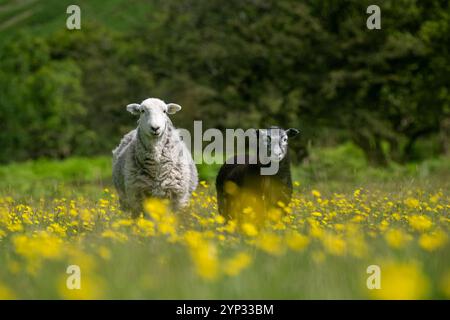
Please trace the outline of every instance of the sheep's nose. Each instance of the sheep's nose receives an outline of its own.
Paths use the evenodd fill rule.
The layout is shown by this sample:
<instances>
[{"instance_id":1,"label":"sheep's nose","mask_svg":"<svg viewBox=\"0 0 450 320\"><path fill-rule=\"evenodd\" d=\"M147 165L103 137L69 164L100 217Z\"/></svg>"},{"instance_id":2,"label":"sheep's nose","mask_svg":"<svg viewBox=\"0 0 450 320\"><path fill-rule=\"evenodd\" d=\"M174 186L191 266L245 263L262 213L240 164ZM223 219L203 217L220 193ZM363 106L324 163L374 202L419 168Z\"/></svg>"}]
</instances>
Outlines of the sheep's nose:
<instances>
[{"instance_id":1,"label":"sheep's nose","mask_svg":"<svg viewBox=\"0 0 450 320\"><path fill-rule=\"evenodd\" d=\"M154 132L156 132L161 128L158 126L151 126L151 130Z\"/></svg>"}]
</instances>

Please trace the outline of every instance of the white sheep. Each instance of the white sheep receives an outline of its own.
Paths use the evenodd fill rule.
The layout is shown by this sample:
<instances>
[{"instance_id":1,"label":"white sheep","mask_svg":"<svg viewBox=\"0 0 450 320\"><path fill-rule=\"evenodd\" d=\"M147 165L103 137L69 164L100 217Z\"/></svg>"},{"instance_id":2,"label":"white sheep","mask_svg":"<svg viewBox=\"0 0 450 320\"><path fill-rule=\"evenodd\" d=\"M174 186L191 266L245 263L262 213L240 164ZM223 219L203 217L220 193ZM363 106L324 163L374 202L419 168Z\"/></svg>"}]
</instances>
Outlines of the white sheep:
<instances>
[{"instance_id":1,"label":"white sheep","mask_svg":"<svg viewBox=\"0 0 450 320\"><path fill-rule=\"evenodd\" d=\"M140 115L137 128L125 135L118 146L113 152L113 182L118 192L122 210L131 211L133 217L138 217L142 211L142 206L145 198L152 197L169 199L174 210L185 207L188 203L191 195L198 183L198 175L196 167L189 151L168 116L181 110L181 106L173 103L166 104L162 99L150 98L145 100L140 104L129 104L126 109L134 115Z\"/></svg>"}]
</instances>

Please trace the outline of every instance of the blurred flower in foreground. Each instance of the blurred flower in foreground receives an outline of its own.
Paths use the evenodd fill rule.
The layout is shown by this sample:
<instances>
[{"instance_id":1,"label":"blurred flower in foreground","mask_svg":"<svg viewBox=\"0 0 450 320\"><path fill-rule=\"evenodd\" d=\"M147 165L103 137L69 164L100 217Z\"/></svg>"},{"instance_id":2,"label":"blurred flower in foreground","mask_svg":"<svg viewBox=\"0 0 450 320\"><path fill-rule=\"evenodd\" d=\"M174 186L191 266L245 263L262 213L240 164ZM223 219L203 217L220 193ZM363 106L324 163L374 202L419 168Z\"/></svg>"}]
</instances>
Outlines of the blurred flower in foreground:
<instances>
[{"instance_id":1,"label":"blurred flower in foreground","mask_svg":"<svg viewBox=\"0 0 450 320\"><path fill-rule=\"evenodd\" d=\"M174 241L176 237L177 233L177 229L178 223L177 219L174 213L170 210L169 206L169 202L165 199L150 198L144 201L144 209L152 218L154 220L158 230L162 234L171 236L172 241ZM147 234L150 235L152 234L150 224L147 223ZM143 226L141 219L141 227Z\"/></svg>"},{"instance_id":2,"label":"blurred flower in foreground","mask_svg":"<svg viewBox=\"0 0 450 320\"><path fill-rule=\"evenodd\" d=\"M144 208L145 210L154 220L159 221L167 214L168 208L168 201L160 199L154 198L150 198L144 201Z\"/></svg>"},{"instance_id":3,"label":"blurred flower in foreground","mask_svg":"<svg viewBox=\"0 0 450 320\"><path fill-rule=\"evenodd\" d=\"M51 259L60 258L63 252L62 249L62 240L56 236L55 236L44 231L41 231L31 236L21 235L16 236L13 240L13 242L16 252L21 255L30 260L46 258Z\"/></svg>"},{"instance_id":4,"label":"blurred flower in foreground","mask_svg":"<svg viewBox=\"0 0 450 320\"><path fill-rule=\"evenodd\" d=\"M326 251L331 254L334 255L340 256L346 253L346 243L341 237L331 234L326 234L326 236L322 239L323 241L323 245Z\"/></svg>"},{"instance_id":5,"label":"blurred flower in foreground","mask_svg":"<svg viewBox=\"0 0 450 320\"><path fill-rule=\"evenodd\" d=\"M283 253L283 248L281 240L279 236L275 234L269 233L264 233L266 234L261 234L258 238L255 244L257 247L266 252L270 254L277 255L279 255Z\"/></svg>"},{"instance_id":6,"label":"blurred flower in foreground","mask_svg":"<svg viewBox=\"0 0 450 320\"><path fill-rule=\"evenodd\" d=\"M417 231L421 232L429 230L432 226L432 222L430 218L426 216L422 215L414 215L410 217L409 218L409 223L411 227Z\"/></svg>"},{"instance_id":7,"label":"blurred flower in foreground","mask_svg":"<svg viewBox=\"0 0 450 320\"><path fill-rule=\"evenodd\" d=\"M424 234L420 236L419 241L419 245L424 249L430 251L434 251L440 247L442 247L447 241L447 234L444 232L440 230L430 234Z\"/></svg>"},{"instance_id":8,"label":"blurred flower in foreground","mask_svg":"<svg viewBox=\"0 0 450 320\"><path fill-rule=\"evenodd\" d=\"M319 198L321 197L321 193L317 190L312 190L311 193L314 197Z\"/></svg>"},{"instance_id":9,"label":"blurred flower in foreground","mask_svg":"<svg viewBox=\"0 0 450 320\"><path fill-rule=\"evenodd\" d=\"M308 237L297 232L290 232L290 233L286 235L286 242L289 248L295 251L300 251L305 249L308 245L310 241Z\"/></svg>"},{"instance_id":10,"label":"blurred flower in foreground","mask_svg":"<svg viewBox=\"0 0 450 320\"><path fill-rule=\"evenodd\" d=\"M235 256L229 259L224 262L224 273L228 275L233 276L237 275L244 269L250 265L252 259L251 258L247 253L243 252L239 253Z\"/></svg>"},{"instance_id":11,"label":"blurred flower in foreground","mask_svg":"<svg viewBox=\"0 0 450 320\"><path fill-rule=\"evenodd\" d=\"M11 300L16 299L16 297L14 293L8 288L5 286L1 284L0 285L0 300Z\"/></svg>"},{"instance_id":12,"label":"blurred flower in foreground","mask_svg":"<svg viewBox=\"0 0 450 320\"><path fill-rule=\"evenodd\" d=\"M59 294L65 299L84 300L101 299L103 295L104 281L98 277L90 273L83 272L82 268L81 279L81 289L69 289L66 284L67 276L61 276L58 280L58 284L57 286Z\"/></svg>"},{"instance_id":13,"label":"blurred flower in foreground","mask_svg":"<svg viewBox=\"0 0 450 320\"><path fill-rule=\"evenodd\" d=\"M405 246L407 242L411 240L411 236L408 234L399 229L391 229L386 232L385 237L386 241L389 245L390 246L397 249L401 248Z\"/></svg>"},{"instance_id":14,"label":"blurred flower in foreground","mask_svg":"<svg viewBox=\"0 0 450 320\"><path fill-rule=\"evenodd\" d=\"M408 207L413 208L415 209L420 207L420 202L418 201L420 200L411 197L407 198L404 202Z\"/></svg>"},{"instance_id":15,"label":"blurred flower in foreground","mask_svg":"<svg viewBox=\"0 0 450 320\"><path fill-rule=\"evenodd\" d=\"M426 298L429 290L429 283L427 278L420 267L417 263L388 263L381 265L381 289L370 291L371 296L376 299L410 300L421 299Z\"/></svg>"},{"instance_id":16,"label":"blurred flower in foreground","mask_svg":"<svg viewBox=\"0 0 450 320\"><path fill-rule=\"evenodd\" d=\"M250 237L253 237L257 235L258 233L258 231L254 225L250 223L243 223L241 227L244 234Z\"/></svg>"},{"instance_id":17,"label":"blurred flower in foreground","mask_svg":"<svg viewBox=\"0 0 450 320\"><path fill-rule=\"evenodd\" d=\"M194 231L188 231L185 236L185 240L189 248L189 251L193 261L196 268L197 273L202 277L208 280L213 280L217 278L219 274L218 270L219 264L217 254L217 248L213 243L208 241L203 237L201 233Z\"/></svg>"}]
</instances>

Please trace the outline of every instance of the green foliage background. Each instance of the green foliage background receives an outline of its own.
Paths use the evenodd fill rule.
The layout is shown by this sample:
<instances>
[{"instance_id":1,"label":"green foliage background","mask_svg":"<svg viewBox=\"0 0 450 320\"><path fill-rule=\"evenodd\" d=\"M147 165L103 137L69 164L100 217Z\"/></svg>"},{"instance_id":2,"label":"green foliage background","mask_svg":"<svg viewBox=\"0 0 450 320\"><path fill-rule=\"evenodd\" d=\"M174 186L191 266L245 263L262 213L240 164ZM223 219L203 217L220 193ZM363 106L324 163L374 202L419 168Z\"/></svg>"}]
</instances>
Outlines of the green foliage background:
<instances>
[{"instance_id":1,"label":"green foliage background","mask_svg":"<svg viewBox=\"0 0 450 320\"><path fill-rule=\"evenodd\" d=\"M366 29L366 8L372 1L278 0L188 0L78 1L82 14L82 29L70 31L65 28L67 6L73 2L64 0L28 1L0 1L0 163L45 157L60 158L109 154L122 135L135 125L135 120L125 110L125 105L152 96L181 104L185 109L173 119L178 127L190 128L194 120L202 120L205 127L244 128L274 125L301 128L303 135L293 146L296 161L306 158L310 146L329 146L350 142L359 147L370 164L383 165L433 157L449 153L450 117L448 76L450 72L449 47L450 10L448 1L438 0L423 1L389 0L378 1L382 12L382 30Z\"/></svg>"}]
</instances>

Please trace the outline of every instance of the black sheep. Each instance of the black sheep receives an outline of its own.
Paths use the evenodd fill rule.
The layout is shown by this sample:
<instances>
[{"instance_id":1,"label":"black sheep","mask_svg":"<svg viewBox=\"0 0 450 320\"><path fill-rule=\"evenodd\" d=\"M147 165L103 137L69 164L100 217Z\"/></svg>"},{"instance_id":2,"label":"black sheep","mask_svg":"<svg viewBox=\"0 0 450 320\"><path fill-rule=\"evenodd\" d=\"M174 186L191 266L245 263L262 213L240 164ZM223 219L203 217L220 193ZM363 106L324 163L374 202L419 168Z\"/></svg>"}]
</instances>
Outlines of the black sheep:
<instances>
[{"instance_id":1,"label":"black sheep","mask_svg":"<svg viewBox=\"0 0 450 320\"><path fill-rule=\"evenodd\" d=\"M261 169L271 166L267 161L260 161L260 157L244 155L245 162L241 164L236 163L239 156L234 157L232 163L230 160L221 167L216 178L216 188L219 213L228 218L238 218L244 208L251 207L257 211L263 211L259 213L265 215L271 207L275 207L281 202L286 205L290 202L292 193L292 183L290 165L288 150L288 138L294 137L300 132L296 129L291 128L286 130L276 127L269 127L271 128L257 130L257 150L256 155L260 154L258 148L264 147L270 160L278 163L278 171L272 175L265 175L261 174Z\"/></svg>"}]
</instances>

